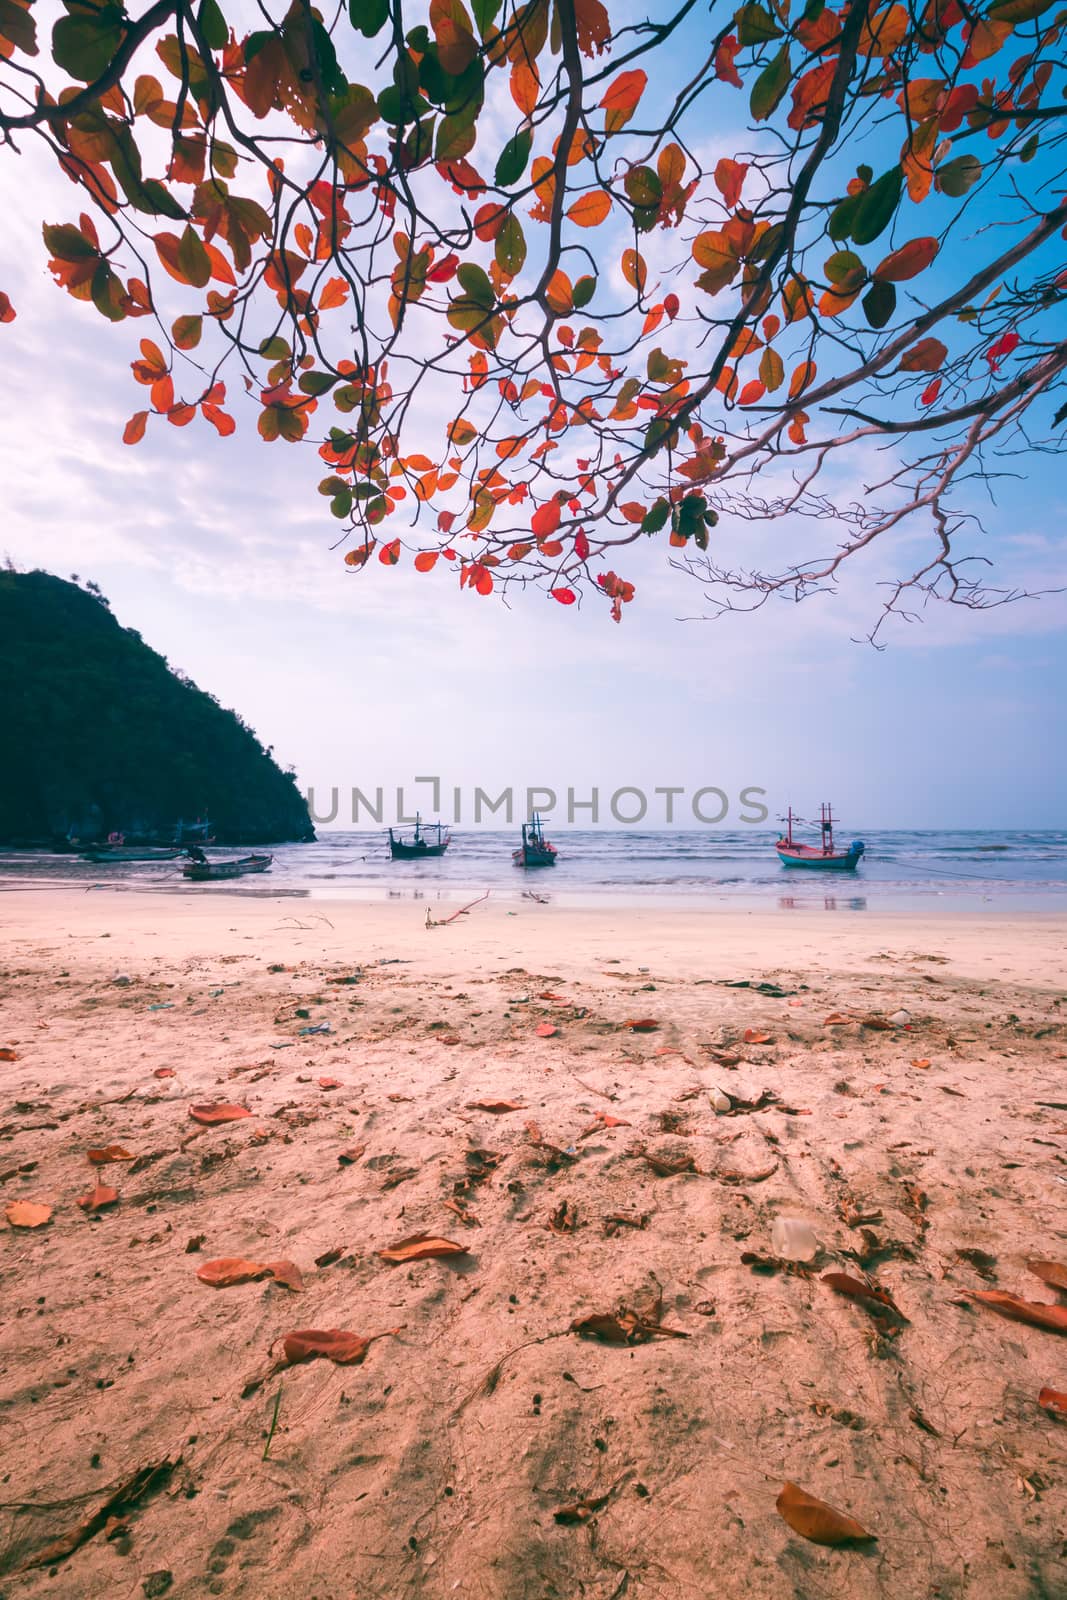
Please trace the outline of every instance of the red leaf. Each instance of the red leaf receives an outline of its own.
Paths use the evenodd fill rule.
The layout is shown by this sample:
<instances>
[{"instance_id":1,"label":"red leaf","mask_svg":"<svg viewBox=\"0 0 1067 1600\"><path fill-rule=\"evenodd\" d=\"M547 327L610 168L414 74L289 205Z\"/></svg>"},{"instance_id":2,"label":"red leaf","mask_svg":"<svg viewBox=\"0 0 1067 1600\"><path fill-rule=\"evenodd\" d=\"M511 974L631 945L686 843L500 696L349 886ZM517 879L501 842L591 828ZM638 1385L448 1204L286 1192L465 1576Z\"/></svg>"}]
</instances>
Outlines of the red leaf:
<instances>
[{"instance_id":1,"label":"red leaf","mask_svg":"<svg viewBox=\"0 0 1067 1600\"><path fill-rule=\"evenodd\" d=\"M561 519L561 508L558 500L553 498L537 509L533 514L531 520L531 531L537 539L543 539L549 536L558 529Z\"/></svg>"},{"instance_id":2,"label":"red leaf","mask_svg":"<svg viewBox=\"0 0 1067 1600\"><path fill-rule=\"evenodd\" d=\"M583 529L579 529L575 537L574 544L575 555L578 559L583 561L587 560L590 554L590 544L588 538Z\"/></svg>"},{"instance_id":3,"label":"red leaf","mask_svg":"<svg viewBox=\"0 0 1067 1600\"><path fill-rule=\"evenodd\" d=\"M16 318L16 313L7 294L0 290L0 324L12 322Z\"/></svg>"},{"instance_id":4,"label":"red leaf","mask_svg":"<svg viewBox=\"0 0 1067 1600\"><path fill-rule=\"evenodd\" d=\"M127 423L123 435L123 442L128 445L137 444L145 435L148 411L139 411L132 416Z\"/></svg>"},{"instance_id":5,"label":"red leaf","mask_svg":"<svg viewBox=\"0 0 1067 1600\"><path fill-rule=\"evenodd\" d=\"M998 1291L972 1291L969 1297L1008 1318L1059 1333L1067 1333L1067 1306L1053 1305L1031 1302L1014 1295Z\"/></svg>"},{"instance_id":6,"label":"red leaf","mask_svg":"<svg viewBox=\"0 0 1067 1600\"><path fill-rule=\"evenodd\" d=\"M379 1258L391 1264L399 1264L426 1259L441 1259L469 1255L465 1246L440 1237L424 1234L416 1234L378 1252Z\"/></svg>"},{"instance_id":7,"label":"red leaf","mask_svg":"<svg viewBox=\"0 0 1067 1600\"><path fill-rule=\"evenodd\" d=\"M936 238L928 236L912 240L889 255L874 269L873 275L876 280L886 282L899 282L913 278L928 267L938 253L939 244Z\"/></svg>"},{"instance_id":8,"label":"red leaf","mask_svg":"<svg viewBox=\"0 0 1067 1600\"><path fill-rule=\"evenodd\" d=\"M577 595L572 589L565 587L552 589L549 593L551 597L561 604L569 606L575 603L577 599Z\"/></svg>"},{"instance_id":9,"label":"red leaf","mask_svg":"<svg viewBox=\"0 0 1067 1600\"><path fill-rule=\"evenodd\" d=\"M556 1026L548 1022L543 1022L537 1026L536 1031L537 1036L547 1038L554 1037L558 1034L559 1030Z\"/></svg>"},{"instance_id":10,"label":"red leaf","mask_svg":"<svg viewBox=\"0 0 1067 1600\"><path fill-rule=\"evenodd\" d=\"M942 380L936 377L924 390L920 397L920 403L924 406L932 405L936 400L940 392Z\"/></svg>"},{"instance_id":11,"label":"red leaf","mask_svg":"<svg viewBox=\"0 0 1067 1600\"><path fill-rule=\"evenodd\" d=\"M204 418L214 425L220 436L226 437L234 433L236 426L235 420L216 405L206 402L200 407Z\"/></svg>"},{"instance_id":12,"label":"red leaf","mask_svg":"<svg viewBox=\"0 0 1067 1600\"><path fill-rule=\"evenodd\" d=\"M817 1498L808 1494L793 1483L786 1482L776 1502L776 1509L790 1527L812 1542L833 1547L854 1543L873 1541L877 1536L870 1534L857 1521Z\"/></svg>"},{"instance_id":13,"label":"red leaf","mask_svg":"<svg viewBox=\"0 0 1067 1600\"><path fill-rule=\"evenodd\" d=\"M644 1018L646 1019L628 1020L622 1025L634 1032L650 1032L658 1030L660 1025L656 1019Z\"/></svg>"},{"instance_id":14,"label":"red leaf","mask_svg":"<svg viewBox=\"0 0 1067 1600\"><path fill-rule=\"evenodd\" d=\"M248 1117L252 1114L249 1109L238 1105L226 1103L201 1103L190 1106L189 1115L195 1121L204 1126L212 1126Z\"/></svg>"},{"instance_id":15,"label":"red leaf","mask_svg":"<svg viewBox=\"0 0 1067 1600\"><path fill-rule=\"evenodd\" d=\"M1007 330L986 353L986 359L992 373L998 371L1001 359L1013 352L1020 342L1018 334L1013 330Z\"/></svg>"},{"instance_id":16,"label":"red leaf","mask_svg":"<svg viewBox=\"0 0 1067 1600\"><path fill-rule=\"evenodd\" d=\"M361 1364L372 1340L341 1329L303 1329L294 1331L283 1338L284 1359L291 1365L300 1364L321 1357L343 1365ZM375 1337L386 1337L400 1330L395 1329Z\"/></svg>"},{"instance_id":17,"label":"red leaf","mask_svg":"<svg viewBox=\"0 0 1067 1600\"><path fill-rule=\"evenodd\" d=\"M1038 1396L1038 1404L1044 1408L1060 1415L1067 1416L1067 1394L1050 1388L1046 1387L1041 1389Z\"/></svg>"},{"instance_id":18,"label":"red leaf","mask_svg":"<svg viewBox=\"0 0 1067 1600\"><path fill-rule=\"evenodd\" d=\"M87 1153L90 1164L101 1165L118 1162L133 1161L136 1157L120 1145L113 1144L106 1147L89 1149Z\"/></svg>"},{"instance_id":19,"label":"red leaf","mask_svg":"<svg viewBox=\"0 0 1067 1600\"><path fill-rule=\"evenodd\" d=\"M101 1183L97 1182L92 1190L78 1199L77 1203L79 1207L88 1213L95 1213L118 1202L119 1196L117 1190Z\"/></svg>"},{"instance_id":20,"label":"red leaf","mask_svg":"<svg viewBox=\"0 0 1067 1600\"><path fill-rule=\"evenodd\" d=\"M722 158L717 163L714 174L714 181L720 192L727 207L733 209L738 205L745 177L749 168L747 163L739 163L728 158Z\"/></svg>"}]
</instances>

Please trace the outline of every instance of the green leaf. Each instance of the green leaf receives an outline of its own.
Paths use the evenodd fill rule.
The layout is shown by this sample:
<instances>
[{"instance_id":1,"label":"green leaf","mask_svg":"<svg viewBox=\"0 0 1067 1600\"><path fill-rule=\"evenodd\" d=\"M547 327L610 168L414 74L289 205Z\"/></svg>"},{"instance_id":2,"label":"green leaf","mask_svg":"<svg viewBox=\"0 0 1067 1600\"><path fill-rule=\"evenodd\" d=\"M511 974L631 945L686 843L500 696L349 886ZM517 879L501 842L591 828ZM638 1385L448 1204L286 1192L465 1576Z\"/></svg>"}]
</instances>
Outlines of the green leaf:
<instances>
[{"instance_id":1,"label":"green leaf","mask_svg":"<svg viewBox=\"0 0 1067 1600\"><path fill-rule=\"evenodd\" d=\"M177 263L187 281L196 288L204 288L210 280L212 270L211 261L201 239L191 226L187 225L180 239L177 254Z\"/></svg>"},{"instance_id":2,"label":"green leaf","mask_svg":"<svg viewBox=\"0 0 1067 1600\"><path fill-rule=\"evenodd\" d=\"M45 245L51 255L61 260L72 261L86 260L99 255L99 250L73 225L46 225L41 229Z\"/></svg>"},{"instance_id":3,"label":"green leaf","mask_svg":"<svg viewBox=\"0 0 1067 1600\"><path fill-rule=\"evenodd\" d=\"M124 319L126 314L121 305L122 287L108 263L101 259L94 273L91 283L91 298L98 311L109 320L114 322Z\"/></svg>"},{"instance_id":4,"label":"green leaf","mask_svg":"<svg viewBox=\"0 0 1067 1600\"><path fill-rule=\"evenodd\" d=\"M259 30L250 34L244 44L244 58L246 63L250 63L270 41L277 37L273 30Z\"/></svg>"},{"instance_id":5,"label":"green leaf","mask_svg":"<svg viewBox=\"0 0 1067 1600\"><path fill-rule=\"evenodd\" d=\"M638 207L659 207L663 192L661 180L655 170L647 166L639 166L631 169L625 176L624 185L628 197Z\"/></svg>"},{"instance_id":6,"label":"green leaf","mask_svg":"<svg viewBox=\"0 0 1067 1600\"><path fill-rule=\"evenodd\" d=\"M1055 0L995 0L988 13L988 20L995 22L1006 22L1017 24L1033 20L1040 16L1053 4Z\"/></svg>"},{"instance_id":7,"label":"green leaf","mask_svg":"<svg viewBox=\"0 0 1067 1600\"><path fill-rule=\"evenodd\" d=\"M883 328L894 314L897 298L895 284L884 281L876 281L862 300L862 306L870 327L877 329Z\"/></svg>"},{"instance_id":8,"label":"green leaf","mask_svg":"<svg viewBox=\"0 0 1067 1600\"><path fill-rule=\"evenodd\" d=\"M1035 133L1030 138L1019 153L1019 160L1026 163L1033 159L1039 147L1039 136Z\"/></svg>"},{"instance_id":9,"label":"green leaf","mask_svg":"<svg viewBox=\"0 0 1067 1600\"><path fill-rule=\"evenodd\" d=\"M341 519L347 517L351 512L353 501L352 489L346 484L339 490L331 501L330 509L333 516Z\"/></svg>"},{"instance_id":10,"label":"green leaf","mask_svg":"<svg viewBox=\"0 0 1067 1600\"><path fill-rule=\"evenodd\" d=\"M787 90L792 74L790 49L787 43L761 73L753 86L750 98L750 109L753 119L758 122L766 120L772 114Z\"/></svg>"},{"instance_id":11,"label":"green leaf","mask_svg":"<svg viewBox=\"0 0 1067 1600\"><path fill-rule=\"evenodd\" d=\"M835 243L848 239L860 196L846 196L842 201L838 203L831 215L828 225L829 236Z\"/></svg>"},{"instance_id":12,"label":"green leaf","mask_svg":"<svg viewBox=\"0 0 1067 1600\"><path fill-rule=\"evenodd\" d=\"M472 10L476 25L483 38L487 36L500 10L502 0L472 0Z\"/></svg>"},{"instance_id":13,"label":"green leaf","mask_svg":"<svg viewBox=\"0 0 1067 1600\"><path fill-rule=\"evenodd\" d=\"M201 0L198 23L205 42L211 50L219 51L224 50L229 40L229 29L221 10L216 0Z\"/></svg>"},{"instance_id":14,"label":"green leaf","mask_svg":"<svg viewBox=\"0 0 1067 1600\"><path fill-rule=\"evenodd\" d=\"M494 181L498 187L509 187L519 180L526 168L532 144L532 130L519 131L505 144L496 164Z\"/></svg>"},{"instance_id":15,"label":"green leaf","mask_svg":"<svg viewBox=\"0 0 1067 1600\"><path fill-rule=\"evenodd\" d=\"M901 166L897 166L885 173L864 193L858 197L856 207L851 220L850 233L854 242L861 245L870 243L881 234L888 225L896 210L901 196L903 177Z\"/></svg>"},{"instance_id":16,"label":"green leaf","mask_svg":"<svg viewBox=\"0 0 1067 1600\"><path fill-rule=\"evenodd\" d=\"M457 274L458 280L469 298L485 311L491 311L496 303L496 297L489 277L481 267L474 263L464 263L459 268Z\"/></svg>"},{"instance_id":17,"label":"green leaf","mask_svg":"<svg viewBox=\"0 0 1067 1600\"><path fill-rule=\"evenodd\" d=\"M671 510L670 503L664 498L660 498L646 514L641 524L642 531L649 534L653 534L661 530L669 519Z\"/></svg>"},{"instance_id":18,"label":"green leaf","mask_svg":"<svg viewBox=\"0 0 1067 1600\"><path fill-rule=\"evenodd\" d=\"M308 371L302 374L298 381L298 388L305 394L316 397L328 392L339 381L339 377L325 372Z\"/></svg>"},{"instance_id":19,"label":"green leaf","mask_svg":"<svg viewBox=\"0 0 1067 1600\"><path fill-rule=\"evenodd\" d=\"M502 271L513 277L520 271L526 260L527 248L523 231L519 220L510 212L495 240L495 258Z\"/></svg>"},{"instance_id":20,"label":"green leaf","mask_svg":"<svg viewBox=\"0 0 1067 1600\"><path fill-rule=\"evenodd\" d=\"M262 341L259 347L259 354L265 359L272 361L278 361L289 357L291 353L289 343L278 335ZM346 446L336 448L350 448Z\"/></svg>"},{"instance_id":21,"label":"green leaf","mask_svg":"<svg viewBox=\"0 0 1067 1600\"><path fill-rule=\"evenodd\" d=\"M30 12L9 0L0 0L0 35L6 39L15 47L30 55L35 55L39 52L36 40L36 25Z\"/></svg>"},{"instance_id":22,"label":"green leaf","mask_svg":"<svg viewBox=\"0 0 1067 1600\"><path fill-rule=\"evenodd\" d=\"M577 279L574 284L572 294L572 304L575 309L583 309L592 299L595 293L597 285L597 278L588 274Z\"/></svg>"},{"instance_id":23,"label":"green leaf","mask_svg":"<svg viewBox=\"0 0 1067 1600\"><path fill-rule=\"evenodd\" d=\"M772 15L761 5L757 3L743 5L733 18L738 31L738 40L742 47L754 45L781 37L782 31Z\"/></svg>"},{"instance_id":24,"label":"green leaf","mask_svg":"<svg viewBox=\"0 0 1067 1600\"><path fill-rule=\"evenodd\" d=\"M388 0L349 0L350 17L354 28L367 38L373 38L379 33L389 19L390 14Z\"/></svg>"},{"instance_id":25,"label":"green leaf","mask_svg":"<svg viewBox=\"0 0 1067 1600\"><path fill-rule=\"evenodd\" d=\"M166 216L174 220L187 220L189 213L159 180L149 178L140 187L140 194L143 204L137 208L153 214Z\"/></svg>"},{"instance_id":26,"label":"green leaf","mask_svg":"<svg viewBox=\"0 0 1067 1600\"><path fill-rule=\"evenodd\" d=\"M478 101L473 101L461 111L447 114L441 121L438 128L435 151L436 161L460 159L469 153L476 141L476 121L480 108Z\"/></svg>"},{"instance_id":27,"label":"green leaf","mask_svg":"<svg viewBox=\"0 0 1067 1600\"><path fill-rule=\"evenodd\" d=\"M52 54L57 65L81 81L90 82L101 76L110 63L122 39L122 10L117 6L110 3L91 15L81 13L61 18L54 26L52 36Z\"/></svg>"},{"instance_id":28,"label":"green leaf","mask_svg":"<svg viewBox=\"0 0 1067 1600\"><path fill-rule=\"evenodd\" d=\"M956 158L937 170L935 175L937 186L942 192L953 198L959 198L969 190L982 176L983 168L981 161L972 154L966 154Z\"/></svg>"}]
</instances>

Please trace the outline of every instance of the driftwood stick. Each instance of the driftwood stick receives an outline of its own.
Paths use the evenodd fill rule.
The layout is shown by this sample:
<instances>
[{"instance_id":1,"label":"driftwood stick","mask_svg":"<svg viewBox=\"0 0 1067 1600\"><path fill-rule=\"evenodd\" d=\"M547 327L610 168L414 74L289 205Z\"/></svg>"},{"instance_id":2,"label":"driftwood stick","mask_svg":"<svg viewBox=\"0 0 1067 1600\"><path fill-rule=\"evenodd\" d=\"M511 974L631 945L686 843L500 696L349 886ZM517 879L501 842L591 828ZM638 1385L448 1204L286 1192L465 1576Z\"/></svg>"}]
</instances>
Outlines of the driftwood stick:
<instances>
[{"instance_id":1,"label":"driftwood stick","mask_svg":"<svg viewBox=\"0 0 1067 1600\"><path fill-rule=\"evenodd\" d=\"M426 927L429 928L447 925L465 914L474 906L489 898L490 891L486 889L485 893L444 919L433 919L428 907L426 914Z\"/></svg>"}]
</instances>

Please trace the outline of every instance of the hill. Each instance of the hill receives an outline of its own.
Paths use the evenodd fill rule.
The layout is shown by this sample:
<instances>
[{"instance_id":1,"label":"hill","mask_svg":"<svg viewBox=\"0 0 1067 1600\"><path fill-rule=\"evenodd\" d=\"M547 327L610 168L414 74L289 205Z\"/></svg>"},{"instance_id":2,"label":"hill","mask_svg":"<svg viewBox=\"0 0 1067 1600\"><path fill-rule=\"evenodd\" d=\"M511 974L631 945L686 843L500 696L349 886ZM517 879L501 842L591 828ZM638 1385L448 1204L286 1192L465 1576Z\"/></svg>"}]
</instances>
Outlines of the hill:
<instances>
[{"instance_id":1,"label":"hill","mask_svg":"<svg viewBox=\"0 0 1067 1600\"><path fill-rule=\"evenodd\" d=\"M86 839L118 830L130 835L171 835L178 820L209 816L216 839L228 843L264 843L315 838L307 808L292 776L282 771L239 716L172 670L135 630L120 626L96 586L85 589L47 573L0 570L0 843L46 843L71 831Z\"/></svg>"}]
</instances>

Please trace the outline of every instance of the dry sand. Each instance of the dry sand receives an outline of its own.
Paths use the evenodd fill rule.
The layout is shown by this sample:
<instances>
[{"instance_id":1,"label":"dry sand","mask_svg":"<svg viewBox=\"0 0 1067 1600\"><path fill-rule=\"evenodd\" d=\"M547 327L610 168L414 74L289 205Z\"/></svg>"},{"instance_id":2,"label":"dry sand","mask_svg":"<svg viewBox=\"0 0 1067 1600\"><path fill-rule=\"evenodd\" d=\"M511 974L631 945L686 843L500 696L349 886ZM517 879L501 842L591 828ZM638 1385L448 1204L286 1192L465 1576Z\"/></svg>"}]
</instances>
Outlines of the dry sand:
<instances>
[{"instance_id":1,"label":"dry sand","mask_svg":"<svg viewBox=\"0 0 1067 1600\"><path fill-rule=\"evenodd\" d=\"M447 927L424 928L422 907L229 896L210 889L196 896L53 892L0 895L0 1048L0 1208L24 1199L55 1208L40 1230L0 1230L0 1597L230 1596L293 1600L616 1600L1028 1599L1066 1596L1067 1424L1037 1404L1043 1385L1067 1391L1067 1338L1001 1318L966 1295L996 1287L1051 1305L1027 1258L1066 1258L1067 1018L1063 920L724 912L483 904ZM878 1538L861 1549L827 1549L800 1538L774 1509L786 1479L850 1513ZM318 1360L265 1375L271 1344L300 1327L383 1334L357 1366ZM305 1275L301 1294L268 1280L213 1290L195 1276L207 1259L293 1260ZM617 1346L578 1336L572 1321L625 1308L688 1336ZM756 1266L781 1215L807 1219L822 1245L810 1267ZM831 1270L872 1276L908 1320L879 1319L820 1280ZM376 1252L422 1231L462 1243L468 1255L391 1267ZM199 1130L189 1106L219 1100L249 1107L244 1120ZM119 1204L90 1219L76 1204L98 1178L120 1190ZM826 1026L827 1015L888 1016L906 1007L910 1027ZM762 1110L716 1116L709 1094L717 1086L735 1101L778 1097ZM85 1152L114 1142L137 1157L94 1170ZM690 1161L695 1170L660 1176L646 1157ZM525 1102L502 1114L471 1108L479 1099ZM776 984L778 997L724 981Z\"/></svg>"}]
</instances>

